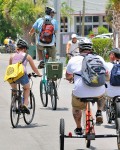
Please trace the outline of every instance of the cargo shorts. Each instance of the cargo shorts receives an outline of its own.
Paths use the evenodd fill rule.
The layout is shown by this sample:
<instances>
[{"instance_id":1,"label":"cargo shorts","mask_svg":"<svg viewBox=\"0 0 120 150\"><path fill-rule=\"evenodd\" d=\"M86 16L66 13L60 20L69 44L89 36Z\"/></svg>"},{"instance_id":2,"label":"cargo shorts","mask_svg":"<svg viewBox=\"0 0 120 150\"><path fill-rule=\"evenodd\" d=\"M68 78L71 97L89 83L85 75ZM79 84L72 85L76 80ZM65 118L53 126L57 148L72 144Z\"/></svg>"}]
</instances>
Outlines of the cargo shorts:
<instances>
[{"instance_id":1,"label":"cargo shorts","mask_svg":"<svg viewBox=\"0 0 120 150\"><path fill-rule=\"evenodd\" d=\"M79 97L77 97L72 94L72 106L74 109L78 109L85 110L86 109L86 105L87 103L85 102L81 102ZM98 98L98 103L102 106L104 106L105 102L105 95L104 94L98 97L95 98Z\"/></svg>"},{"instance_id":2,"label":"cargo shorts","mask_svg":"<svg viewBox=\"0 0 120 150\"><path fill-rule=\"evenodd\" d=\"M56 59L56 47L54 46L42 46L38 44L37 45L37 51L41 51L46 49L49 55L49 57L52 57L52 61L55 61Z\"/></svg>"}]
</instances>

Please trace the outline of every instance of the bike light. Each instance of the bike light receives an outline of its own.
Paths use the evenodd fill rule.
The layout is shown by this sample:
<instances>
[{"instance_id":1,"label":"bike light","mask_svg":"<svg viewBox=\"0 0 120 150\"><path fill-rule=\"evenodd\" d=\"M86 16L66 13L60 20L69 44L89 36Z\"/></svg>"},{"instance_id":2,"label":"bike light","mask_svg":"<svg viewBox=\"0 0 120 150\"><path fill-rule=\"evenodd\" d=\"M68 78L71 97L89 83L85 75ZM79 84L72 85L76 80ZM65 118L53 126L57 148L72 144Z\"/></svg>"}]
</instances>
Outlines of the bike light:
<instances>
[{"instance_id":1,"label":"bike light","mask_svg":"<svg viewBox=\"0 0 120 150\"><path fill-rule=\"evenodd\" d=\"M70 131L68 135L70 137L72 137L72 133Z\"/></svg>"},{"instance_id":2,"label":"bike light","mask_svg":"<svg viewBox=\"0 0 120 150\"><path fill-rule=\"evenodd\" d=\"M50 58L49 57L48 53L47 55L46 53L46 59Z\"/></svg>"}]
</instances>

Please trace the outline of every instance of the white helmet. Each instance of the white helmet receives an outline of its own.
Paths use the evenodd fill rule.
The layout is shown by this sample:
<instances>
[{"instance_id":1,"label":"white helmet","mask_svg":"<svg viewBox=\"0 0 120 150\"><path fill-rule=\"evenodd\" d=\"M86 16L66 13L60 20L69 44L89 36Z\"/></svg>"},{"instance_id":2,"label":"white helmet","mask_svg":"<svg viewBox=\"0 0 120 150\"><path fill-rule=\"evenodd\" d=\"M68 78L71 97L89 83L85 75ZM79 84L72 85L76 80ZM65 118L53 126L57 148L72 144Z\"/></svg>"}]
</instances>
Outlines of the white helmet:
<instances>
[{"instance_id":1,"label":"white helmet","mask_svg":"<svg viewBox=\"0 0 120 150\"><path fill-rule=\"evenodd\" d=\"M93 44L91 40L87 38L82 38L84 39L80 39L79 44L80 51L88 50L92 50L92 46Z\"/></svg>"},{"instance_id":2,"label":"white helmet","mask_svg":"<svg viewBox=\"0 0 120 150\"><path fill-rule=\"evenodd\" d=\"M71 37L72 38L77 38L77 35L76 34L72 34Z\"/></svg>"}]
</instances>

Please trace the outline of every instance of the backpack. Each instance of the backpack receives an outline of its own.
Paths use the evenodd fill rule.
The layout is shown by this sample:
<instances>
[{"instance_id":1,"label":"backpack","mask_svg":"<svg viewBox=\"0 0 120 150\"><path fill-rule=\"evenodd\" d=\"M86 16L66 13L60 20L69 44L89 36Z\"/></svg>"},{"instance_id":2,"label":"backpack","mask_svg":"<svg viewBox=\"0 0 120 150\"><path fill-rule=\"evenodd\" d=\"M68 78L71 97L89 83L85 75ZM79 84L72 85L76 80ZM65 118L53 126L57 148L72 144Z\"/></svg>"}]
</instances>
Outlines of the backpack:
<instances>
[{"instance_id":1,"label":"backpack","mask_svg":"<svg viewBox=\"0 0 120 150\"><path fill-rule=\"evenodd\" d=\"M105 79L106 69L105 69L102 61L97 57L96 56L98 55L92 54L87 54L89 55L85 55L83 60L82 62L82 66L81 75L80 75L82 78L85 84L91 87L98 87L104 85L105 85Z\"/></svg>"},{"instance_id":2,"label":"backpack","mask_svg":"<svg viewBox=\"0 0 120 150\"><path fill-rule=\"evenodd\" d=\"M52 41L53 36L54 32L54 27L52 23L51 22L52 19L48 18L44 18L44 19L41 32L40 35L40 42L47 44L51 43Z\"/></svg>"},{"instance_id":3,"label":"backpack","mask_svg":"<svg viewBox=\"0 0 120 150\"><path fill-rule=\"evenodd\" d=\"M13 83L14 82L20 78L24 75L24 69L23 62L26 60L27 54L26 54L21 62L16 62L18 63L12 64L7 66L4 78L4 81L8 81L9 83Z\"/></svg>"},{"instance_id":4,"label":"backpack","mask_svg":"<svg viewBox=\"0 0 120 150\"><path fill-rule=\"evenodd\" d=\"M110 80L110 85L115 86L120 86L120 62L115 64L114 65L111 71Z\"/></svg>"}]
</instances>

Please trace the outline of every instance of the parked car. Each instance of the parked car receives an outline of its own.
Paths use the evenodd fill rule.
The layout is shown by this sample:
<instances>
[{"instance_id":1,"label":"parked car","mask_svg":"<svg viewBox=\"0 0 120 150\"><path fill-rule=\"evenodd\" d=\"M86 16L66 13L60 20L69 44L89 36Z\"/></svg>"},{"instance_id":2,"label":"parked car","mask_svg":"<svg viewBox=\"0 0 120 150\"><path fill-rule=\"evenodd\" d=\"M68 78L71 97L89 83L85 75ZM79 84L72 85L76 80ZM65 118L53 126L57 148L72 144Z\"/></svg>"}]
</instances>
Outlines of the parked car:
<instances>
[{"instance_id":1,"label":"parked car","mask_svg":"<svg viewBox=\"0 0 120 150\"><path fill-rule=\"evenodd\" d=\"M107 36L112 39L113 39L113 33L106 33L101 35Z\"/></svg>"},{"instance_id":2,"label":"parked car","mask_svg":"<svg viewBox=\"0 0 120 150\"><path fill-rule=\"evenodd\" d=\"M102 35L98 35L93 38L103 38L101 39L107 38L111 38L107 36L100 34Z\"/></svg>"}]
</instances>

